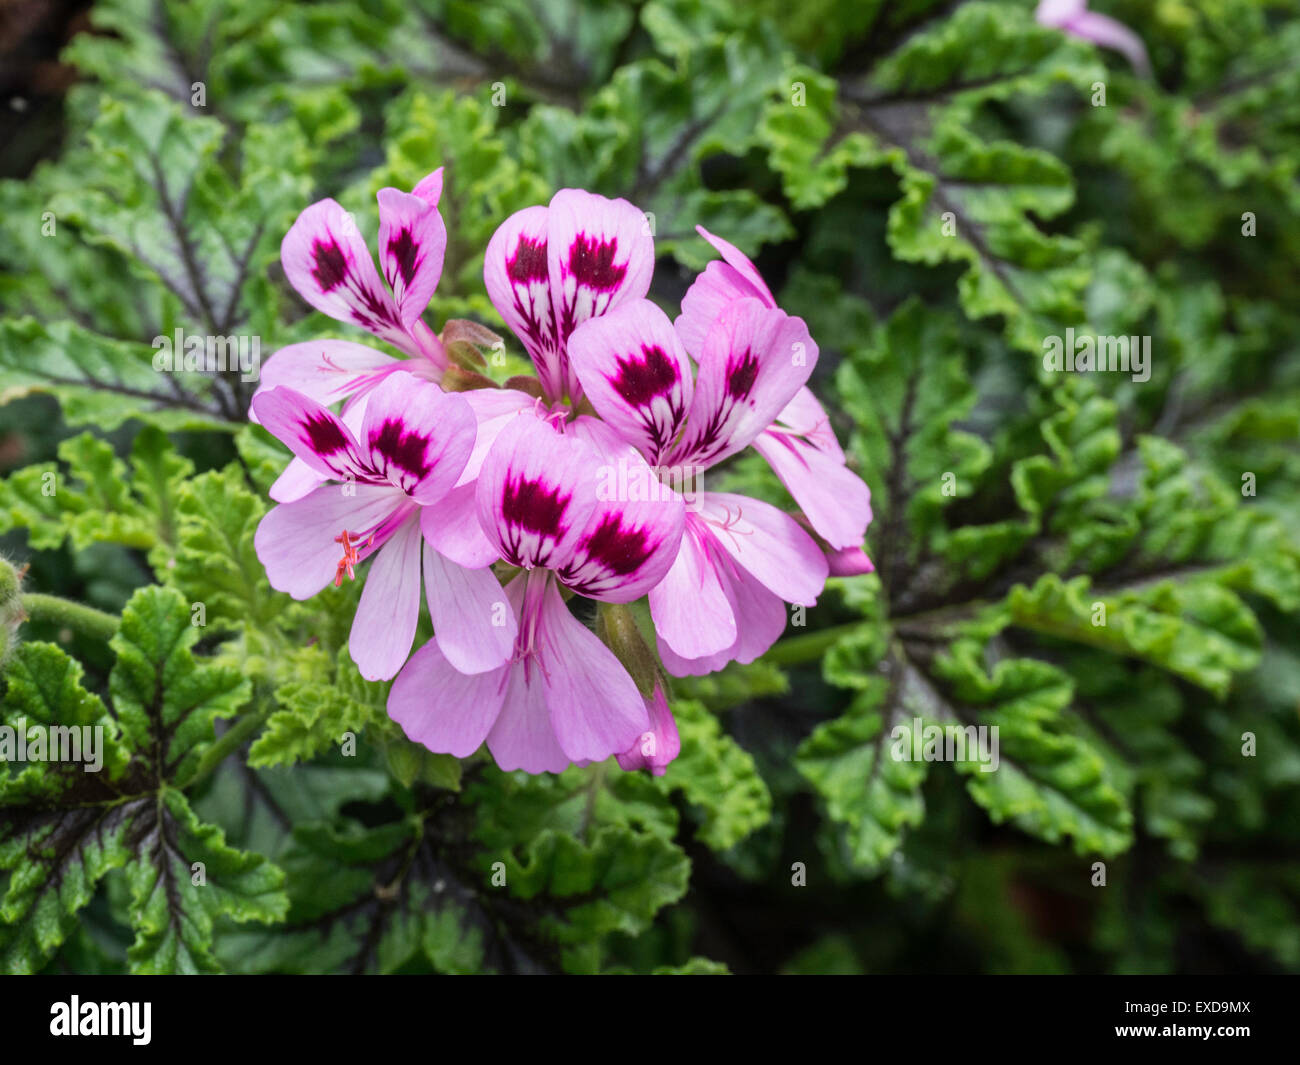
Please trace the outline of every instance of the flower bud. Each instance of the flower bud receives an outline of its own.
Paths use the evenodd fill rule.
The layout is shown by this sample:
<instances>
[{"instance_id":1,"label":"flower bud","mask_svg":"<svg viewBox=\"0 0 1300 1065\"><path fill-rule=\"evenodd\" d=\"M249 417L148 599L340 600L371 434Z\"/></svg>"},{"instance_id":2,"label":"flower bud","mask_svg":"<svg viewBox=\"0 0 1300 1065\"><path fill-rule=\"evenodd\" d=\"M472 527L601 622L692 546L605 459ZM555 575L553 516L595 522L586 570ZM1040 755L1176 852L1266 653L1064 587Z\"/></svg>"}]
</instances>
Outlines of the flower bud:
<instances>
[{"instance_id":1,"label":"flower bud","mask_svg":"<svg viewBox=\"0 0 1300 1065\"><path fill-rule=\"evenodd\" d=\"M463 369L456 365L450 365L444 373L441 383L444 392L464 392L479 389L500 387L493 381L484 375L468 370Z\"/></svg>"},{"instance_id":2,"label":"flower bud","mask_svg":"<svg viewBox=\"0 0 1300 1065\"><path fill-rule=\"evenodd\" d=\"M7 559L0 558L0 665L4 662L17 643L17 629L25 617L21 602L21 580L24 571L17 570Z\"/></svg>"},{"instance_id":3,"label":"flower bud","mask_svg":"<svg viewBox=\"0 0 1300 1065\"><path fill-rule=\"evenodd\" d=\"M596 629L597 634L610 648L632 678L643 696L650 696L656 687L658 666L657 661L641 634L630 606L622 604L601 603L598 611Z\"/></svg>"}]
</instances>

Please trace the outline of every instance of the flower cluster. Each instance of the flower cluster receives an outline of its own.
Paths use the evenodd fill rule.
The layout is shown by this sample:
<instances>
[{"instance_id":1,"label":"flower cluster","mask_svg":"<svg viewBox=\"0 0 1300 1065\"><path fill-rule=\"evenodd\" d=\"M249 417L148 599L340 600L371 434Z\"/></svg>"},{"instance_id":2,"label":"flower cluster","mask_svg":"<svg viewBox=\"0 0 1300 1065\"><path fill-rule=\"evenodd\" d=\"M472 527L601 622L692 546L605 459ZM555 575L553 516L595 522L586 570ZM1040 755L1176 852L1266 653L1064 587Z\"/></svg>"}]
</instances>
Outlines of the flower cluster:
<instances>
[{"instance_id":1,"label":"flower cluster","mask_svg":"<svg viewBox=\"0 0 1300 1065\"><path fill-rule=\"evenodd\" d=\"M407 355L398 359L352 341L324 340L287 346L267 361L251 415L295 455L270 492L276 503L258 527L254 543L273 586L301 600L350 578L373 555L352 626L348 650L365 678L394 679L387 708L409 737L432 750L464 758L485 743L500 767L541 773L616 756L622 767L662 773L680 746L665 692L669 675L700 675L763 655L785 629L788 605L813 606L829 574L869 572L861 545L871 514L868 488L848 467L825 413L807 386L819 353L804 321L783 312L752 262L731 244L699 228L720 255L690 286L675 322L648 298L655 250L646 215L627 202L568 188L504 221L487 246L483 275L490 300L531 357L537 377L513 378L503 387L476 373L452 378L455 349L491 338L481 326L450 321L438 337L421 318L441 277L448 234L439 211L441 169L406 193L388 187L378 192L380 273L349 215L328 198L305 209L284 239L281 258L288 280L314 308L360 326ZM769 463L801 510L796 515L747 496L697 489L704 473L750 446ZM435 635L413 654L422 585ZM583 600L596 601L594 631L571 609ZM647 598L642 626L627 605Z\"/></svg>"}]
</instances>

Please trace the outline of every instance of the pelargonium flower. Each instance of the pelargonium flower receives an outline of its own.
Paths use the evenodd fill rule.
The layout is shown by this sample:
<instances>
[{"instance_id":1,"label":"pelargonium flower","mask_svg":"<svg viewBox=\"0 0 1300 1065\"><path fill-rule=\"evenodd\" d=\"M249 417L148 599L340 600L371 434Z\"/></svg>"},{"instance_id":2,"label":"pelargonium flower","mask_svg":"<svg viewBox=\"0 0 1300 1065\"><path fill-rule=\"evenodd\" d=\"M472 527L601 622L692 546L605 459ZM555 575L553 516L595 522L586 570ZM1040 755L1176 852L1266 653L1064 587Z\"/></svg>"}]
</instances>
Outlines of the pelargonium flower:
<instances>
[{"instance_id":1,"label":"pelargonium flower","mask_svg":"<svg viewBox=\"0 0 1300 1065\"><path fill-rule=\"evenodd\" d=\"M379 257L387 287L381 281L364 239L358 232L351 216L331 197L314 203L302 212L281 242L281 261L288 281L309 304L337 320L361 326L411 357L400 360L362 344L336 338L290 344L274 353L262 369L258 395L277 387L288 387L325 405L354 400L378 385L388 374L402 369L429 381L440 382L450 362L439 339L421 317L441 279L448 233L438 209L444 176L440 167L417 184L410 194L392 187L379 190ZM271 490L272 498L285 502L300 497L320 483L307 463L293 462Z\"/></svg>"},{"instance_id":2,"label":"pelargonium flower","mask_svg":"<svg viewBox=\"0 0 1300 1065\"><path fill-rule=\"evenodd\" d=\"M805 514L814 530L838 553L850 551L860 572L870 572L870 563L860 550L872 514L869 488L848 466L825 411L812 392L805 386L800 388L781 412L753 441L754 449L764 457ZM777 302L752 261L733 245L697 225L697 232L722 255L723 261L711 261L682 298L682 313L674 325L686 351L698 357L707 335L719 315L735 299L758 299L765 307L776 308Z\"/></svg>"},{"instance_id":3,"label":"pelargonium flower","mask_svg":"<svg viewBox=\"0 0 1300 1065\"><path fill-rule=\"evenodd\" d=\"M652 302L639 298L582 325L569 339L569 356L587 397L609 428L638 450L648 464L670 479L688 479L747 447L776 420L807 381L819 353L804 323L755 297L727 301L697 347L698 374L693 378L688 354L668 317ZM664 666L676 675L705 674L732 660L748 663L768 649L785 628L785 602L813 606L829 572L825 554L794 518L765 502L740 495L703 491L688 512L678 554L665 578L649 592L649 602Z\"/></svg>"},{"instance_id":4,"label":"pelargonium flower","mask_svg":"<svg viewBox=\"0 0 1300 1065\"><path fill-rule=\"evenodd\" d=\"M533 206L516 212L497 229L486 248L484 278L490 301L527 350L535 366L545 398L553 403L567 398L575 408L582 396L580 383L571 370L567 350L569 338L577 326L626 302L647 295L654 266L654 246L646 215L624 199L611 200L579 189L560 189L546 206Z\"/></svg>"},{"instance_id":5,"label":"pelargonium flower","mask_svg":"<svg viewBox=\"0 0 1300 1065\"><path fill-rule=\"evenodd\" d=\"M364 677L373 680L392 678L409 656L418 623L421 574L435 631L446 656L466 673L497 667L510 656L516 633L514 616L488 563L497 556L483 550L481 530L447 532L447 514L440 513L469 462L476 438L476 418L467 401L411 374L395 373L374 387L354 428L310 396L283 386L259 393L252 402L260 421L317 475L328 480L300 499L274 506L258 525L253 543L272 586L298 599L310 598L329 584L355 577L355 568L373 555L350 633L349 652ZM422 526L432 531L437 548L422 534Z\"/></svg>"},{"instance_id":6,"label":"pelargonium flower","mask_svg":"<svg viewBox=\"0 0 1300 1065\"><path fill-rule=\"evenodd\" d=\"M477 479L476 498L481 525L504 560L522 571L504 589L519 621L512 659L499 669L468 675L450 660L440 634L414 654L393 685L387 709L410 738L437 752L466 757L485 742L500 768L560 772L572 762L596 761L627 752L651 727L649 710L633 679L611 650L569 611L562 589L612 603L632 602L658 584L673 563L683 533L684 507L679 496L666 492L628 502L599 499L597 472L606 459L596 447L553 418L541 418L526 410L517 413L495 439Z\"/></svg>"},{"instance_id":7,"label":"pelargonium flower","mask_svg":"<svg viewBox=\"0 0 1300 1065\"><path fill-rule=\"evenodd\" d=\"M1087 0L1040 0L1035 15L1036 21L1045 26L1059 29L1072 36L1118 51L1126 57L1137 71L1145 74L1151 70L1146 49L1140 37L1132 30L1114 18L1087 10Z\"/></svg>"}]
</instances>

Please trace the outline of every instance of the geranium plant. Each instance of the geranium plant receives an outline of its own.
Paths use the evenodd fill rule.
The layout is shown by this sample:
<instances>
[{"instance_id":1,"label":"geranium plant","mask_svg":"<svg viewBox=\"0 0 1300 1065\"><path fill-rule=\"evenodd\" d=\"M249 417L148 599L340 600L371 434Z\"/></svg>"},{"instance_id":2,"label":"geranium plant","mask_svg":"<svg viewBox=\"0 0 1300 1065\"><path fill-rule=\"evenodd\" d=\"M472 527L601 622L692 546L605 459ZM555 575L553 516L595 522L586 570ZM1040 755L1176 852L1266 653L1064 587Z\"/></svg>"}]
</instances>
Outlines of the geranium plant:
<instances>
[{"instance_id":1,"label":"geranium plant","mask_svg":"<svg viewBox=\"0 0 1300 1065\"><path fill-rule=\"evenodd\" d=\"M1298 969L1300 470L1300 277L1300 17L1271 0L837 4L682 0L600 3L99 0L60 56L74 85L13 120L60 136L13 140L0 204L0 970L7 972L414 972L1273 971Z\"/></svg>"}]
</instances>

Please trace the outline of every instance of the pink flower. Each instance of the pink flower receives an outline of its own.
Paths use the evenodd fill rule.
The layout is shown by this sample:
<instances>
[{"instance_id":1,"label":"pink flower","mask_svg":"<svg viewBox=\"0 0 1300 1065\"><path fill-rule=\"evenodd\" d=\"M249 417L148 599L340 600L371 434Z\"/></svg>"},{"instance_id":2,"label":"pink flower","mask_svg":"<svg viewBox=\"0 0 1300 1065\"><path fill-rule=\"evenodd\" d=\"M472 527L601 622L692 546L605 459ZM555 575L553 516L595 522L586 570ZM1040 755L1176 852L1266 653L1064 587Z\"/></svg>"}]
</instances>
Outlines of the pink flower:
<instances>
[{"instance_id":1,"label":"pink flower","mask_svg":"<svg viewBox=\"0 0 1300 1065\"><path fill-rule=\"evenodd\" d=\"M484 280L490 300L510 328L521 340L534 363L546 398L554 403L567 397L574 407L582 397L580 384L570 367L567 348L570 336L581 323L648 293L654 262L653 240L645 214L623 199L612 200L578 189L562 189L553 196L548 207L536 206L518 211L499 227L490 241L485 257Z\"/></svg>"},{"instance_id":2,"label":"pink flower","mask_svg":"<svg viewBox=\"0 0 1300 1065\"><path fill-rule=\"evenodd\" d=\"M277 351L263 367L258 395L277 387L288 387L325 405L361 398L394 371L403 370L429 381L440 381L449 363L439 339L421 318L441 278L448 232L437 208L442 188L441 167L421 181L410 194L391 187L379 190L379 253L387 288L381 281L365 242L357 231L351 216L333 199L320 200L303 211L282 241L281 260L288 281L309 304L335 319L360 326L412 357L399 360L357 342L328 339L291 344ZM320 483L308 464L295 460L271 489L272 498L284 502L300 498Z\"/></svg>"},{"instance_id":3,"label":"pink flower","mask_svg":"<svg viewBox=\"0 0 1300 1065\"><path fill-rule=\"evenodd\" d=\"M625 604L657 585L673 561L682 534L684 506L672 492L633 503L601 500L596 473L606 459L599 450L571 428L523 410L511 419L490 449L477 479L476 500L481 525L505 561L523 570L504 590L519 621L511 662L497 669L469 676L450 661L440 635L414 654L393 685L387 710L411 739L435 751L465 758L485 742L500 768L559 772L572 762L598 761L627 751L650 726L648 707L625 668L600 639L568 611L562 588L599 600Z\"/></svg>"},{"instance_id":4,"label":"pink flower","mask_svg":"<svg viewBox=\"0 0 1300 1065\"><path fill-rule=\"evenodd\" d=\"M656 683L652 698L646 701L650 722L648 730L642 734L631 748L617 756L618 765L627 772L647 768L655 776L664 775L667 765L673 761L680 752L680 740L675 722L662 687Z\"/></svg>"},{"instance_id":5,"label":"pink flower","mask_svg":"<svg viewBox=\"0 0 1300 1065\"><path fill-rule=\"evenodd\" d=\"M872 515L868 486L850 470L824 410L808 387L801 387L771 425L756 437L752 445L767 461L808 518L814 530L834 549L860 548ZM733 245L697 226L697 232L720 252L724 260L711 262L687 291L675 327L685 349L693 355L702 350L707 333L723 310L736 299L756 299L771 309L778 305L753 263Z\"/></svg>"},{"instance_id":6,"label":"pink flower","mask_svg":"<svg viewBox=\"0 0 1300 1065\"><path fill-rule=\"evenodd\" d=\"M569 344L569 355L589 401L611 429L665 475L688 479L748 446L773 423L806 382L819 353L803 322L753 296L727 301L697 346L698 373L693 377L686 350L666 315L649 300L635 299L574 331ZM702 491L686 518L681 544L671 568L649 596L662 662L674 675L706 674L733 660L749 662L767 650L785 628L785 602L813 606L828 574L826 556L794 518L765 502L737 495Z\"/></svg>"},{"instance_id":7,"label":"pink flower","mask_svg":"<svg viewBox=\"0 0 1300 1065\"><path fill-rule=\"evenodd\" d=\"M1120 52L1127 57L1135 69L1141 73L1149 73L1150 65L1145 47L1141 39L1135 32L1111 17L1087 10L1087 0L1041 0L1035 14L1036 20L1042 25L1059 29L1068 34Z\"/></svg>"},{"instance_id":8,"label":"pink flower","mask_svg":"<svg viewBox=\"0 0 1300 1065\"><path fill-rule=\"evenodd\" d=\"M466 673L494 668L510 657L516 623L496 578L486 566L498 556L474 521L473 500L453 491L470 461L476 438L476 417L465 399L409 374L395 373L373 388L359 415L355 407L350 424L307 395L283 386L259 393L252 402L259 419L318 477L343 484L321 483L302 498L272 508L258 526L253 543L272 586L298 599L310 598L327 585L354 578L357 565L374 555L351 629L349 651L364 677L374 680L394 677L410 652L418 622L421 572L433 626L447 657Z\"/></svg>"}]
</instances>

